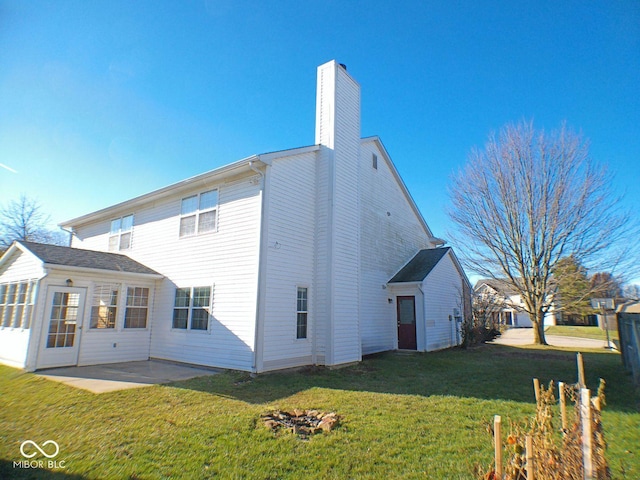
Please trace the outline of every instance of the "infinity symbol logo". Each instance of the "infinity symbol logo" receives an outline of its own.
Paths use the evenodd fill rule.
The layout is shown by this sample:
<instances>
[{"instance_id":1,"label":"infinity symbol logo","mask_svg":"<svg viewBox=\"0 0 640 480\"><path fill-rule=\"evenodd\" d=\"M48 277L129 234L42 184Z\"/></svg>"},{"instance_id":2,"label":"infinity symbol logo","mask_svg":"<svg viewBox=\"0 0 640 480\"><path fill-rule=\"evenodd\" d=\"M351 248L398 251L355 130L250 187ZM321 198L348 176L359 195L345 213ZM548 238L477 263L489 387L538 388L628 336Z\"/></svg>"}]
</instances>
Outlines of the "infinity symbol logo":
<instances>
[{"instance_id":1,"label":"infinity symbol logo","mask_svg":"<svg viewBox=\"0 0 640 480\"><path fill-rule=\"evenodd\" d=\"M46 441L42 444L42 448L32 440L26 440L21 444L20 449L21 454L26 458L32 458L38 454L35 452L28 454L24 452L25 445L31 445L43 455L48 458L53 458L57 456L59 452L59 445L55 441L51 440ZM52 444L55 448L55 453L51 454L46 453L43 448L50 444Z\"/></svg>"}]
</instances>

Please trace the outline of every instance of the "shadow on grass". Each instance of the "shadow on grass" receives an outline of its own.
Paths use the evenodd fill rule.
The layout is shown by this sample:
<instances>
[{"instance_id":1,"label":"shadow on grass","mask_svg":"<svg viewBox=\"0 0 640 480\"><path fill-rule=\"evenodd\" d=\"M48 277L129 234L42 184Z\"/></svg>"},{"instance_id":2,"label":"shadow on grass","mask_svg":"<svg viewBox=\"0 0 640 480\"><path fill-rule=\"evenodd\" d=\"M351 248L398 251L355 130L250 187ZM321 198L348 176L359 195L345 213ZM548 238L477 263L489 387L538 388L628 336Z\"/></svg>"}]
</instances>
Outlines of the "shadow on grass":
<instances>
[{"instance_id":1,"label":"shadow on grass","mask_svg":"<svg viewBox=\"0 0 640 480\"><path fill-rule=\"evenodd\" d=\"M75 480L79 480L87 478L81 475L75 474L67 474L63 469L57 470L50 470L43 468L22 468L19 466L14 467L14 461L10 460L0 459L0 479L30 479ZM44 460L43 466L48 463Z\"/></svg>"},{"instance_id":2,"label":"shadow on grass","mask_svg":"<svg viewBox=\"0 0 640 480\"><path fill-rule=\"evenodd\" d=\"M253 404L270 403L313 388L321 388L351 391L427 396L450 396L489 400L503 400L534 403L532 378L537 378L547 386L549 381L571 383L577 380L575 352L548 347L542 348L529 347L523 348L492 345L486 345L469 350L455 349L437 352L409 354L390 352L369 357L356 365L334 371L320 367L309 367L294 371L258 375L253 378L247 373L229 372L219 375L199 378L170 384L175 387L195 390L232 398ZM607 352L583 353L587 385L594 392L598 389L599 378L606 379L607 409L628 412L639 412L640 398L628 375L624 372L619 355Z\"/></svg>"}]
</instances>

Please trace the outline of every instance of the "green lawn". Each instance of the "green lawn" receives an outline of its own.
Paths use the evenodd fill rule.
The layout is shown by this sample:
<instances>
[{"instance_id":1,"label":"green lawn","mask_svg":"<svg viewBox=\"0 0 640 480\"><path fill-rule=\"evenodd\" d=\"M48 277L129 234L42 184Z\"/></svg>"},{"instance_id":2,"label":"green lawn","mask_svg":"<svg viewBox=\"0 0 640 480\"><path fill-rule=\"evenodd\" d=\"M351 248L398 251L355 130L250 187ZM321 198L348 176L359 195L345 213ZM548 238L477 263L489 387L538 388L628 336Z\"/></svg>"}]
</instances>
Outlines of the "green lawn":
<instances>
[{"instance_id":1,"label":"green lawn","mask_svg":"<svg viewBox=\"0 0 640 480\"><path fill-rule=\"evenodd\" d=\"M606 340L606 331L596 326L567 326L563 325L561 326L551 326L545 330L546 335L568 336L601 340ZM619 338L617 329L609 329L609 336L611 341L620 339Z\"/></svg>"},{"instance_id":2,"label":"green lawn","mask_svg":"<svg viewBox=\"0 0 640 480\"><path fill-rule=\"evenodd\" d=\"M495 414L519 420L535 412L531 379L534 375L546 384L550 380L575 381L574 352L550 348L486 346L475 349L411 355L390 353L370 358L355 366L339 370L317 369L257 376L231 372L174 384L96 395L0 366L0 478L94 478L123 479L162 478L395 478L472 479L474 464L490 465L493 453L487 427ZM584 353L588 387L596 390L600 376L607 380L607 406L602 416L609 447L608 456L615 478L640 478L640 397L621 367L619 354L595 351ZM309 408L337 412L343 419L339 429L302 441L288 434L276 436L259 423L259 415L274 408ZM65 468L52 471L13 469L13 462L22 459L18 448L26 438L41 443L51 438L61 446L56 461L64 461Z\"/></svg>"}]
</instances>

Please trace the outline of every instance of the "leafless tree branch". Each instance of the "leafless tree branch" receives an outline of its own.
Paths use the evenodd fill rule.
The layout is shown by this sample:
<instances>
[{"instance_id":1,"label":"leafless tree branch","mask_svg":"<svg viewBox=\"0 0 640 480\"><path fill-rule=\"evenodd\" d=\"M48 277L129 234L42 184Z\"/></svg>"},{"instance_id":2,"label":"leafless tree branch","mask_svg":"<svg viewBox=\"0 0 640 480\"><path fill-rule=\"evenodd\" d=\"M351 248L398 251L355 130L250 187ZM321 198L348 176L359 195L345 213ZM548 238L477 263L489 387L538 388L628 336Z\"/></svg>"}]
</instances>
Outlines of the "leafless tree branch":
<instances>
[{"instance_id":1,"label":"leafless tree branch","mask_svg":"<svg viewBox=\"0 0 640 480\"><path fill-rule=\"evenodd\" d=\"M483 150L473 149L465 167L453 177L450 189L452 205L449 214L456 226L465 264L473 271L487 278L505 278L520 294L536 328L536 341L544 344L543 318L552 306L554 299L550 282L555 267L560 260L570 256L590 271L608 271L619 277L625 274L636 274L633 265L637 265L637 225L622 208L619 196L611 190L612 175L605 167L595 162L590 155L588 142L565 126L548 134L535 129L531 121L505 126L497 135L492 134Z\"/></svg>"}]
</instances>

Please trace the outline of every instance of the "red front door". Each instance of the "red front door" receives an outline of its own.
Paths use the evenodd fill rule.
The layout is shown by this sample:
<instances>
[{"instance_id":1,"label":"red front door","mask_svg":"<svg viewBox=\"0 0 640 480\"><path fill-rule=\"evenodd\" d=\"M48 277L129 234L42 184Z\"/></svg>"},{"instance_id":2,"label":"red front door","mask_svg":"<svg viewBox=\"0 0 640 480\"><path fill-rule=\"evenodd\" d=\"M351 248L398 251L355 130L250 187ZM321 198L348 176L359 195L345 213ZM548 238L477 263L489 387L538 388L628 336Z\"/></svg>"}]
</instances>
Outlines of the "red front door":
<instances>
[{"instance_id":1,"label":"red front door","mask_svg":"<svg viewBox=\"0 0 640 480\"><path fill-rule=\"evenodd\" d=\"M415 298L414 296L399 296L397 299L397 314L398 336L398 349L408 349L417 350L416 331Z\"/></svg>"}]
</instances>

